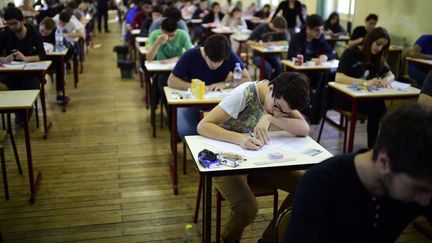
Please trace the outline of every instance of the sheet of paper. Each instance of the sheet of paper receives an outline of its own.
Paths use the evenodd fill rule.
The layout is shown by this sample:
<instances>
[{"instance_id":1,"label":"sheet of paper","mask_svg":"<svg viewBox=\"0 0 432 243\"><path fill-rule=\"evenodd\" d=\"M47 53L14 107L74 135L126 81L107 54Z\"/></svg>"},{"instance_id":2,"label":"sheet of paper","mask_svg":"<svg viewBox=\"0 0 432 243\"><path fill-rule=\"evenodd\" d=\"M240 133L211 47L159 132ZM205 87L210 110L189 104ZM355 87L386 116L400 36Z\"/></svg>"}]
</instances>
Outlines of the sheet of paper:
<instances>
[{"instance_id":1,"label":"sheet of paper","mask_svg":"<svg viewBox=\"0 0 432 243\"><path fill-rule=\"evenodd\" d=\"M412 85L408 83L405 83L397 81L392 81L391 84L392 88L395 89L405 90L409 88Z\"/></svg>"},{"instance_id":2,"label":"sheet of paper","mask_svg":"<svg viewBox=\"0 0 432 243\"><path fill-rule=\"evenodd\" d=\"M24 70L43 70L47 68L47 63L40 63L37 62L33 63L28 63L24 66Z\"/></svg>"}]
</instances>

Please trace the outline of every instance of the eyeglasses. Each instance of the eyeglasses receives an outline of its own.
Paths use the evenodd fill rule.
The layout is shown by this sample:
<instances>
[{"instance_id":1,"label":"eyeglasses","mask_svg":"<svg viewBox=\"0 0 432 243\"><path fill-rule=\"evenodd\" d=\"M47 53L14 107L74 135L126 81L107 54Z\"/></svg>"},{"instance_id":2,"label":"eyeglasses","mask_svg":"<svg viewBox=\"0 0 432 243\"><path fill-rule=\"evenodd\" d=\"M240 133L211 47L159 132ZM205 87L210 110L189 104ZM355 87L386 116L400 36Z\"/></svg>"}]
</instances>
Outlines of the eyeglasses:
<instances>
[{"instance_id":1,"label":"eyeglasses","mask_svg":"<svg viewBox=\"0 0 432 243\"><path fill-rule=\"evenodd\" d=\"M285 116L289 116L291 115L291 111L289 112L283 111L280 105L277 101L275 97L274 99L274 103L273 107L275 112L279 113Z\"/></svg>"}]
</instances>

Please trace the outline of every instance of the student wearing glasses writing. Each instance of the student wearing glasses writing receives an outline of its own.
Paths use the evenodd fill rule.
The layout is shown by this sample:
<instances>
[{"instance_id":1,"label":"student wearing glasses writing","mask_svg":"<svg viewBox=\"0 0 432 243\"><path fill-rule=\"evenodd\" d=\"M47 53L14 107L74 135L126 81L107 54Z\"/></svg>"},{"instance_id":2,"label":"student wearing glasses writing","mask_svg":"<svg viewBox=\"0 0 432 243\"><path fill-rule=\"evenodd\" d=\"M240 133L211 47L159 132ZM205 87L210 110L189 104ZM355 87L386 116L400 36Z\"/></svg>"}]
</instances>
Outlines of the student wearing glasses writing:
<instances>
[{"instance_id":1,"label":"student wearing glasses writing","mask_svg":"<svg viewBox=\"0 0 432 243\"><path fill-rule=\"evenodd\" d=\"M308 79L304 74L293 72L287 72L280 75L271 81L246 82L238 87L206 116L202 119L197 128L199 134L214 139L237 144L245 149L257 150L270 141L268 130L272 127L287 131L298 136L309 136L309 126L300 112L309 104L309 88ZM298 180L302 172L278 172L218 177L214 178L215 184L217 188L228 202L232 210L231 215L222 233L223 242L238 242L241 238L244 228L255 220L258 209L257 201L248 183L259 183L258 185L270 188L278 188L290 192L289 196L282 205L280 210L290 206L292 196ZM273 242L273 223L271 223L264 233L261 242ZM254 136L248 135L248 131L254 131Z\"/></svg>"},{"instance_id":2,"label":"student wearing glasses writing","mask_svg":"<svg viewBox=\"0 0 432 243\"><path fill-rule=\"evenodd\" d=\"M390 86L390 82L394 80L394 76L391 71L386 61L388 51L390 44L390 38L388 33L384 28L378 27L373 30L366 36L362 46L355 46L348 49L342 54L337 71L335 81L339 83L350 84L356 84L361 87L365 86L370 87L386 87ZM368 119L367 126L367 135L368 139L367 144L369 148L373 147L378 133L380 120L386 111L384 100L378 100L374 101L363 101L359 103L358 110L367 114ZM335 106L345 110L351 110L351 101L343 96L335 94L334 99Z\"/></svg>"}]
</instances>

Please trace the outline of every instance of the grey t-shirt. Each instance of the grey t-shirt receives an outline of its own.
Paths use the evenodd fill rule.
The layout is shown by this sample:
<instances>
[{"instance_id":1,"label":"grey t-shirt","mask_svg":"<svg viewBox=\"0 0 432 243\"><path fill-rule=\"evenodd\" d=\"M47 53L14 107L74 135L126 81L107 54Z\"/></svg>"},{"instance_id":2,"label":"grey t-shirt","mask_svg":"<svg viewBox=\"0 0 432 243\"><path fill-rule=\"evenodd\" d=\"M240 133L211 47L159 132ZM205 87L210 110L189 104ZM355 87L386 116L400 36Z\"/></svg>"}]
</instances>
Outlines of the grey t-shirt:
<instances>
[{"instance_id":1,"label":"grey t-shirt","mask_svg":"<svg viewBox=\"0 0 432 243\"><path fill-rule=\"evenodd\" d=\"M248 129L253 130L259 120L265 113L264 109L260 101L257 86L255 82L245 82L233 90L231 94L222 101L219 105L223 110L232 117L221 125L224 128L228 130L242 133L246 133Z\"/></svg>"},{"instance_id":2,"label":"grey t-shirt","mask_svg":"<svg viewBox=\"0 0 432 243\"><path fill-rule=\"evenodd\" d=\"M288 41L288 37L289 35L286 29L283 33L276 32L270 28L268 24L267 23L263 23L256 27L252 32L249 38L249 40L258 41L268 42L273 41Z\"/></svg>"}]
</instances>

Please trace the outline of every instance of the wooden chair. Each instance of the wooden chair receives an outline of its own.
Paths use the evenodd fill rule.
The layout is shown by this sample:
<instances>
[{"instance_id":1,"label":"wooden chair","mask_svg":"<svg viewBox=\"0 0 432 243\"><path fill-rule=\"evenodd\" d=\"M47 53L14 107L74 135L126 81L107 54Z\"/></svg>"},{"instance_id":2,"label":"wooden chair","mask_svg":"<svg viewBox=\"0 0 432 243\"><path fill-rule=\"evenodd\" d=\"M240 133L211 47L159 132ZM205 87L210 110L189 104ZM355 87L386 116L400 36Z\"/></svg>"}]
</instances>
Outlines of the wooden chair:
<instances>
[{"instance_id":1,"label":"wooden chair","mask_svg":"<svg viewBox=\"0 0 432 243\"><path fill-rule=\"evenodd\" d=\"M328 109L326 112L324 116L321 121L317 142L320 143L320 141L325 121L326 122L327 122L331 125L339 130L344 132L343 147L343 153L346 153L347 141L347 137L349 125L349 122L351 118L351 112L336 108L331 109L339 113L340 113L340 118L339 122L334 121L334 120L327 116ZM358 114L357 116L357 120L359 120L363 123L364 122L366 118L364 115Z\"/></svg>"},{"instance_id":2,"label":"wooden chair","mask_svg":"<svg viewBox=\"0 0 432 243\"><path fill-rule=\"evenodd\" d=\"M258 185L248 184L256 197L264 196L268 196L272 195L274 199L273 206L273 217L276 217L278 209L278 192L276 188L270 189ZM220 192L216 188L216 243L220 243L221 235L221 204L225 199ZM203 177L200 178L197 197L196 202L194 217L194 223L198 222L199 211L200 205L203 189L202 190L203 182Z\"/></svg>"},{"instance_id":3,"label":"wooden chair","mask_svg":"<svg viewBox=\"0 0 432 243\"><path fill-rule=\"evenodd\" d=\"M275 229L275 242L278 243L282 243L284 239L286 231L288 225L292 210L292 208L290 207L281 212L276 220Z\"/></svg>"}]
</instances>

